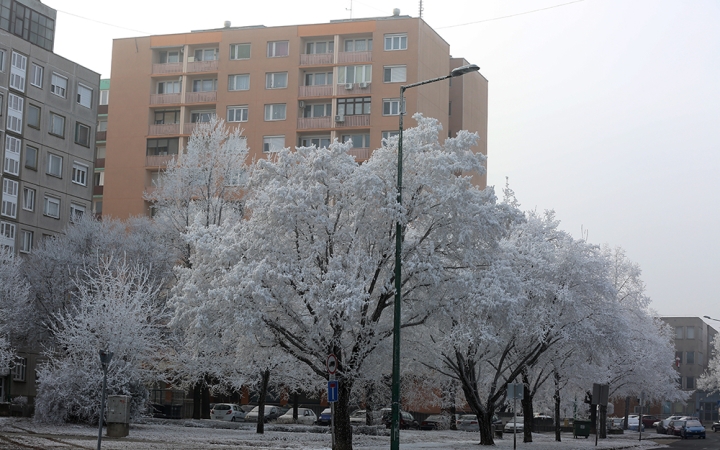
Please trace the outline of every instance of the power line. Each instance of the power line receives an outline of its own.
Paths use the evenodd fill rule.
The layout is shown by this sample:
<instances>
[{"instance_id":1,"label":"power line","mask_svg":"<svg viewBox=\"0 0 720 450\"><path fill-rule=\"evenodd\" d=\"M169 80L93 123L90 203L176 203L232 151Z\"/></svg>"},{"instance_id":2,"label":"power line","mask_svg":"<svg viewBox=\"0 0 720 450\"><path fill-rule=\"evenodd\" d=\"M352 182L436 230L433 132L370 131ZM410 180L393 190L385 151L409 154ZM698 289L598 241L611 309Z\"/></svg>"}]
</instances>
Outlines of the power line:
<instances>
[{"instance_id":1,"label":"power line","mask_svg":"<svg viewBox=\"0 0 720 450\"><path fill-rule=\"evenodd\" d=\"M441 29L458 27L481 23L486 22L509 18L532 13L547 10L581 2L586 0L575 0L570 2L561 4L538 9L523 12L509 15L503 16L466 23L441 27L435 27L435 29Z\"/></svg>"},{"instance_id":2,"label":"power line","mask_svg":"<svg viewBox=\"0 0 720 450\"><path fill-rule=\"evenodd\" d=\"M152 33L144 31L124 27L109 23L96 20L65 11L57 9L57 11L67 15L72 16L85 20L109 26L116 28L135 32L150 35L152 35Z\"/></svg>"}]
</instances>

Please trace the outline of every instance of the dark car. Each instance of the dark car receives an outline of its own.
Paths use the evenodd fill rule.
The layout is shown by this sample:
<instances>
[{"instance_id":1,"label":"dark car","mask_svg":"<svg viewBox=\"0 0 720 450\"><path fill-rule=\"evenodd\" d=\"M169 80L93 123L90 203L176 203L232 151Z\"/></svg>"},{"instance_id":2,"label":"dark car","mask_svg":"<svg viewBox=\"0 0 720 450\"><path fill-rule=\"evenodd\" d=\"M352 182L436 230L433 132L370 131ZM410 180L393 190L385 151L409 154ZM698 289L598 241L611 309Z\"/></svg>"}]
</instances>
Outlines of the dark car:
<instances>
[{"instance_id":1,"label":"dark car","mask_svg":"<svg viewBox=\"0 0 720 450\"><path fill-rule=\"evenodd\" d=\"M720 430L720 422L714 422L711 427L713 431L714 432L718 432L716 431Z\"/></svg>"},{"instance_id":2,"label":"dark car","mask_svg":"<svg viewBox=\"0 0 720 450\"><path fill-rule=\"evenodd\" d=\"M431 415L421 422L419 426L420 430L445 430L450 428L450 417L446 415Z\"/></svg>"},{"instance_id":3,"label":"dark car","mask_svg":"<svg viewBox=\"0 0 720 450\"><path fill-rule=\"evenodd\" d=\"M666 434L670 435L679 436L681 435L681 430L687 421L685 420L674 420L670 422L666 428Z\"/></svg>"},{"instance_id":4,"label":"dark car","mask_svg":"<svg viewBox=\"0 0 720 450\"><path fill-rule=\"evenodd\" d=\"M656 416L650 415L643 415L642 418L642 422L646 429L647 428L652 428L657 421L659 420Z\"/></svg>"},{"instance_id":5,"label":"dark car","mask_svg":"<svg viewBox=\"0 0 720 450\"><path fill-rule=\"evenodd\" d=\"M331 423L332 419L331 412L331 408L326 408L326 409L322 411L317 420L317 425L325 425L329 426Z\"/></svg>"},{"instance_id":6,"label":"dark car","mask_svg":"<svg viewBox=\"0 0 720 450\"><path fill-rule=\"evenodd\" d=\"M701 422L696 420L687 420L685 424L681 427L681 431L680 436L684 439L695 437L706 439L706 431L704 426L702 426Z\"/></svg>"},{"instance_id":7,"label":"dark car","mask_svg":"<svg viewBox=\"0 0 720 450\"><path fill-rule=\"evenodd\" d=\"M400 429L419 429L419 424L410 413L401 410L400 415ZM392 415L391 411L387 410L383 410L382 422L387 428L391 428L392 424Z\"/></svg>"}]
</instances>

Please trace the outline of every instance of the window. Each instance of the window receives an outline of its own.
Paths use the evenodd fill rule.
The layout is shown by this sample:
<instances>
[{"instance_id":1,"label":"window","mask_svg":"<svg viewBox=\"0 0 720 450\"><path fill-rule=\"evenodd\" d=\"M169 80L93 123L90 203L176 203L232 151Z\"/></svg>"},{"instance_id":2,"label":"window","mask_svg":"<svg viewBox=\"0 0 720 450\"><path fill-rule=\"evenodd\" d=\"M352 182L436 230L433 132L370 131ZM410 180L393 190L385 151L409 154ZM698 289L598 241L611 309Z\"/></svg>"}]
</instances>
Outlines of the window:
<instances>
[{"instance_id":1,"label":"window","mask_svg":"<svg viewBox=\"0 0 720 450\"><path fill-rule=\"evenodd\" d=\"M289 55L289 41L272 41L267 43L267 57L284 57Z\"/></svg>"},{"instance_id":2,"label":"window","mask_svg":"<svg viewBox=\"0 0 720 450\"><path fill-rule=\"evenodd\" d=\"M94 175L93 185L96 186L104 186L104 171L102 172L95 172Z\"/></svg>"},{"instance_id":3,"label":"window","mask_svg":"<svg viewBox=\"0 0 720 450\"><path fill-rule=\"evenodd\" d=\"M95 214L101 215L102 213L102 203L104 203L100 200L95 200L93 210Z\"/></svg>"},{"instance_id":4,"label":"window","mask_svg":"<svg viewBox=\"0 0 720 450\"><path fill-rule=\"evenodd\" d=\"M215 117L215 111L191 111L191 123L206 123L210 121L214 115Z\"/></svg>"},{"instance_id":5,"label":"window","mask_svg":"<svg viewBox=\"0 0 720 450\"><path fill-rule=\"evenodd\" d=\"M263 136L263 152L266 153L277 152L285 148L285 135L281 136Z\"/></svg>"},{"instance_id":6,"label":"window","mask_svg":"<svg viewBox=\"0 0 720 450\"><path fill-rule=\"evenodd\" d=\"M23 382L26 381L26 372L27 358L17 357L14 365L12 371L12 377L14 381L19 381Z\"/></svg>"},{"instance_id":7,"label":"window","mask_svg":"<svg viewBox=\"0 0 720 450\"><path fill-rule=\"evenodd\" d=\"M683 339L684 333L684 327L675 327L675 339Z\"/></svg>"},{"instance_id":8,"label":"window","mask_svg":"<svg viewBox=\"0 0 720 450\"><path fill-rule=\"evenodd\" d=\"M683 362L682 358L683 352L679 351L676 351L675 353L675 357L676 367L679 367L682 363Z\"/></svg>"},{"instance_id":9,"label":"window","mask_svg":"<svg viewBox=\"0 0 720 450\"><path fill-rule=\"evenodd\" d=\"M67 78L64 77L58 74L53 72L51 79L51 92L56 95L65 98L66 94L67 86Z\"/></svg>"},{"instance_id":10,"label":"window","mask_svg":"<svg viewBox=\"0 0 720 450\"><path fill-rule=\"evenodd\" d=\"M98 119L97 126L97 132L106 132L107 130L107 118L100 118L102 119Z\"/></svg>"},{"instance_id":11,"label":"window","mask_svg":"<svg viewBox=\"0 0 720 450\"><path fill-rule=\"evenodd\" d=\"M7 116L7 129L18 133L22 133L23 118L24 102L24 98L11 93L8 95Z\"/></svg>"},{"instance_id":12,"label":"window","mask_svg":"<svg viewBox=\"0 0 720 450\"><path fill-rule=\"evenodd\" d=\"M382 137L383 145L385 145L390 138L395 137L399 135L399 131L395 130L396 131L383 131L382 133Z\"/></svg>"},{"instance_id":13,"label":"window","mask_svg":"<svg viewBox=\"0 0 720 450\"><path fill-rule=\"evenodd\" d=\"M237 74L235 75L230 75L228 83L228 90L230 91L249 90L249 82L250 74Z\"/></svg>"},{"instance_id":14,"label":"window","mask_svg":"<svg viewBox=\"0 0 720 450\"><path fill-rule=\"evenodd\" d=\"M248 115L249 109L247 105L243 106L232 106L228 107L227 112L227 122L246 122L248 119Z\"/></svg>"},{"instance_id":15,"label":"window","mask_svg":"<svg viewBox=\"0 0 720 450\"><path fill-rule=\"evenodd\" d=\"M99 105L108 105L109 97L109 90L100 90L100 94Z\"/></svg>"},{"instance_id":16,"label":"window","mask_svg":"<svg viewBox=\"0 0 720 450\"><path fill-rule=\"evenodd\" d=\"M34 211L35 203L35 195L36 193L34 189L28 188L27 187L23 189L23 200L22 209L29 211Z\"/></svg>"},{"instance_id":17,"label":"window","mask_svg":"<svg viewBox=\"0 0 720 450\"><path fill-rule=\"evenodd\" d=\"M307 73L305 76L305 86L318 85L332 85L333 76L332 72L323 72L321 73Z\"/></svg>"},{"instance_id":18,"label":"window","mask_svg":"<svg viewBox=\"0 0 720 450\"><path fill-rule=\"evenodd\" d=\"M21 232L20 252L27 253L31 252L33 244L33 231L23 230Z\"/></svg>"},{"instance_id":19,"label":"window","mask_svg":"<svg viewBox=\"0 0 720 450\"><path fill-rule=\"evenodd\" d=\"M337 100L337 115L366 115L370 114L371 101L371 97L355 97L353 98L341 98Z\"/></svg>"},{"instance_id":20,"label":"window","mask_svg":"<svg viewBox=\"0 0 720 450\"><path fill-rule=\"evenodd\" d=\"M0 95L0 116L1 116L3 112L4 97L1 93Z\"/></svg>"},{"instance_id":21,"label":"window","mask_svg":"<svg viewBox=\"0 0 720 450\"><path fill-rule=\"evenodd\" d=\"M34 128L39 129L40 125L41 109L37 106L32 104L28 104L27 113L27 125Z\"/></svg>"},{"instance_id":22,"label":"window","mask_svg":"<svg viewBox=\"0 0 720 450\"><path fill-rule=\"evenodd\" d=\"M319 54L334 53L334 41L330 40L331 41L307 42L306 45L306 54Z\"/></svg>"},{"instance_id":23,"label":"window","mask_svg":"<svg viewBox=\"0 0 720 450\"><path fill-rule=\"evenodd\" d=\"M266 104L265 107L265 121L286 120L286 104Z\"/></svg>"},{"instance_id":24,"label":"window","mask_svg":"<svg viewBox=\"0 0 720 450\"><path fill-rule=\"evenodd\" d=\"M106 147L103 145L101 145L96 147L95 156L95 158L100 159L104 159L106 156Z\"/></svg>"},{"instance_id":25,"label":"window","mask_svg":"<svg viewBox=\"0 0 720 450\"><path fill-rule=\"evenodd\" d=\"M1 50L0 48L0 71L4 72L5 68L6 53L5 50Z\"/></svg>"},{"instance_id":26,"label":"window","mask_svg":"<svg viewBox=\"0 0 720 450\"><path fill-rule=\"evenodd\" d=\"M218 59L218 48L208 48L206 49L196 49L194 52L194 57L195 61L213 61Z\"/></svg>"},{"instance_id":27,"label":"window","mask_svg":"<svg viewBox=\"0 0 720 450\"><path fill-rule=\"evenodd\" d=\"M383 115L400 115L400 99L383 99Z\"/></svg>"},{"instance_id":28,"label":"window","mask_svg":"<svg viewBox=\"0 0 720 450\"><path fill-rule=\"evenodd\" d=\"M686 338L689 339L695 339L695 328L693 327L687 327L686 332Z\"/></svg>"},{"instance_id":29,"label":"window","mask_svg":"<svg viewBox=\"0 0 720 450\"><path fill-rule=\"evenodd\" d=\"M205 79L203 80L193 80L193 92L207 92L216 91L217 87L217 79Z\"/></svg>"},{"instance_id":30,"label":"window","mask_svg":"<svg viewBox=\"0 0 720 450\"><path fill-rule=\"evenodd\" d=\"M25 84L27 68L27 57L14 51L13 50L12 57L10 75L10 87L23 92L25 91Z\"/></svg>"},{"instance_id":31,"label":"window","mask_svg":"<svg viewBox=\"0 0 720 450\"><path fill-rule=\"evenodd\" d=\"M173 81L166 81L158 82L157 87L157 94L177 94L181 92L181 82L177 80Z\"/></svg>"},{"instance_id":32,"label":"window","mask_svg":"<svg viewBox=\"0 0 720 450\"><path fill-rule=\"evenodd\" d=\"M81 186L86 186L87 182L88 166L87 166L74 162L73 164L71 181L76 184L83 185Z\"/></svg>"},{"instance_id":33,"label":"window","mask_svg":"<svg viewBox=\"0 0 720 450\"><path fill-rule=\"evenodd\" d=\"M247 43L242 44L230 44L230 59L235 60L250 59L251 49L251 44Z\"/></svg>"},{"instance_id":34,"label":"window","mask_svg":"<svg viewBox=\"0 0 720 450\"><path fill-rule=\"evenodd\" d=\"M12 250L14 250L15 244L14 245L15 237L15 231L16 227L14 223L0 221L0 245L8 247Z\"/></svg>"},{"instance_id":35,"label":"window","mask_svg":"<svg viewBox=\"0 0 720 450\"><path fill-rule=\"evenodd\" d=\"M175 124L180 123L180 110L156 110L154 114L154 124L158 125L167 124ZM97 131L101 131L99 127Z\"/></svg>"},{"instance_id":36,"label":"window","mask_svg":"<svg viewBox=\"0 0 720 450\"><path fill-rule=\"evenodd\" d=\"M338 68L338 83L340 84L350 83L372 82L372 65L360 65L358 66L344 66Z\"/></svg>"},{"instance_id":37,"label":"window","mask_svg":"<svg viewBox=\"0 0 720 450\"><path fill-rule=\"evenodd\" d=\"M25 20L22 28L23 32L22 35L24 39L49 51L53 51L54 24L54 20L30 9L25 10ZM18 30L19 25L16 19L14 32L19 35ZM2 28L3 22L0 18L0 28ZM29 17L29 28L27 21Z\"/></svg>"},{"instance_id":38,"label":"window","mask_svg":"<svg viewBox=\"0 0 720 450\"><path fill-rule=\"evenodd\" d=\"M169 50L165 51L159 51L159 63L162 64L177 63L182 62L182 52L179 50Z\"/></svg>"},{"instance_id":39,"label":"window","mask_svg":"<svg viewBox=\"0 0 720 450\"><path fill-rule=\"evenodd\" d=\"M266 73L266 89L270 89L287 88L288 76L287 72L280 72L278 73Z\"/></svg>"},{"instance_id":40,"label":"window","mask_svg":"<svg viewBox=\"0 0 720 450\"><path fill-rule=\"evenodd\" d=\"M179 138L171 138L167 139L148 139L147 144L147 155L153 156L162 155L173 155L178 154L179 142Z\"/></svg>"},{"instance_id":41,"label":"window","mask_svg":"<svg viewBox=\"0 0 720 450\"><path fill-rule=\"evenodd\" d=\"M693 351L690 351L686 352L686 364L695 364L695 354Z\"/></svg>"},{"instance_id":42,"label":"window","mask_svg":"<svg viewBox=\"0 0 720 450\"><path fill-rule=\"evenodd\" d=\"M19 175L20 155L22 140L6 134L5 145L5 151L3 167L4 172L13 175Z\"/></svg>"},{"instance_id":43,"label":"window","mask_svg":"<svg viewBox=\"0 0 720 450\"><path fill-rule=\"evenodd\" d=\"M348 141L352 141L352 146L355 148L370 148L370 141L369 134L357 134L355 135L342 135L342 143L347 143Z\"/></svg>"},{"instance_id":44,"label":"window","mask_svg":"<svg viewBox=\"0 0 720 450\"><path fill-rule=\"evenodd\" d=\"M696 358L698 366L699 365L703 365L703 353L701 352L697 352Z\"/></svg>"},{"instance_id":45,"label":"window","mask_svg":"<svg viewBox=\"0 0 720 450\"><path fill-rule=\"evenodd\" d=\"M24 163L25 167L33 170L37 170L38 152L38 148L26 144L25 153L25 158Z\"/></svg>"},{"instance_id":46,"label":"window","mask_svg":"<svg viewBox=\"0 0 720 450\"><path fill-rule=\"evenodd\" d=\"M390 35L385 35L384 42L385 43L384 48L386 51L397 50L407 50L407 34L388 34Z\"/></svg>"},{"instance_id":47,"label":"window","mask_svg":"<svg viewBox=\"0 0 720 450\"><path fill-rule=\"evenodd\" d=\"M65 119L64 117L54 113L50 113L51 120L50 129L49 133L64 138L64 133Z\"/></svg>"},{"instance_id":48,"label":"window","mask_svg":"<svg viewBox=\"0 0 720 450\"><path fill-rule=\"evenodd\" d=\"M301 138L300 142L300 146L305 147L310 147L314 146L317 148L325 148L330 146L330 139L329 135L324 137L305 137Z\"/></svg>"},{"instance_id":49,"label":"window","mask_svg":"<svg viewBox=\"0 0 720 450\"><path fill-rule=\"evenodd\" d=\"M82 84L78 83L77 92L77 103L87 108L91 108L92 104L92 89Z\"/></svg>"},{"instance_id":50,"label":"window","mask_svg":"<svg viewBox=\"0 0 720 450\"><path fill-rule=\"evenodd\" d=\"M89 148L90 142L90 127L79 122L76 123L74 142L78 144Z\"/></svg>"},{"instance_id":51,"label":"window","mask_svg":"<svg viewBox=\"0 0 720 450\"><path fill-rule=\"evenodd\" d=\"M31 72L30 81L31 85L35 86L42 89L43 81L43 77L44 71L43 67L33 63L31 66Z\"/></svg>"},{"instance_id":52,"label":"window","mask_svg":"<svg viewBox=\"0 0 720 450\"><path fill-rule=\"evenodd\" d=\"M686 389L695 389L694 377L687 377L686 380Z\"/></svg>"},{"instance_id":53,"label":"window","mask_svg":"<svg viewBox=\"0 0 720 450\"><path fill-rule=\"evenodd\" d=\"M383 81L387 83L392 82L406 82L406 66L402 65L403 66L388 66L384 67L384 79Z\"/></svg>"},{"instance_id":54,"label":"window","mask_svg":"<svg viewBox=\"0 0 720 450\"><path fill-rule=\"evenodd\" d=\"M43 210L44 215L55 218L59 218L60 210L60 199L45 196L44 201L44 212Z\"/></svg>"},{"instance_id":55,"label":"window","mask_svg":"<svg viewBox=\"0 0 720 450\"><path fill-rule=\"evenodd\" d=\"M49 153L48 156L48 164L47 173L54 176L58 177L62 177L62 157Z\"/></svg>"},{"instance_id":56,"label":"window","mask_svg":"<svg viewBox=\"0 0 720 450\"><path fill-rule=\"evenodd\" d=\"M76 203L71 203L70 208L70 222L74 222L80 219L84 215L86 208L83 206L75 204Z\"/></svg>"},{"instance_id":57,"label":"window","mask_svg":"<svg viewBox=\"0 0 720 450\"><path fill-rule=\"evenodd\" d=\"M18 182L4 177L3 181L2 202L0 210L0 214L7 217L16 218L17 214L18 192L19 184Z\"/></svg>"},{"instance_id":58,"label":"window","mask_svg":"<svg viewBox=\"0 0 720 450\"><path fill-rule=\"evenodd\" d=\"M305 105L303 112L303 117L307 118L316 117L329 117L332 113L331 109L332 105L329 103L325 104L319 104Z\"/></svg>"},{"instance_id":59,"label":"window","mask_svg":"<svg viewBox=\"0 0 720 450\"><path fill-rule=\"evenodd\" d=\"M344 42L344 52L351 52L372 51L372 38L368 39L346 39Z\"/></svg>"}]
</instances>

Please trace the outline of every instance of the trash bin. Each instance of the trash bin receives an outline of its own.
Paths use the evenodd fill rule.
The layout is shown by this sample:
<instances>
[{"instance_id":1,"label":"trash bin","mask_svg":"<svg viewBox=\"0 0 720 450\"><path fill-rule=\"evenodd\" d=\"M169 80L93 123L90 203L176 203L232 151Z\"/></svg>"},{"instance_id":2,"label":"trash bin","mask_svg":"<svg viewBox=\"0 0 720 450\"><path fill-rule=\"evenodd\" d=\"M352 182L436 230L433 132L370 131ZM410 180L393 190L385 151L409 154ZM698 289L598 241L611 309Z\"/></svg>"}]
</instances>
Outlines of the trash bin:
<instances>
[{"instance_id":1,"label":"trash bin","mask_svg":"<svg viewBox=\"0 0 720 450\"><path fill-rule=\"evenodd\" d=\"M584 436L585 438L589 438L592 421L574 420L573 430L574 438L576 438L579 436Z\"/></svg>"}]
</instances>

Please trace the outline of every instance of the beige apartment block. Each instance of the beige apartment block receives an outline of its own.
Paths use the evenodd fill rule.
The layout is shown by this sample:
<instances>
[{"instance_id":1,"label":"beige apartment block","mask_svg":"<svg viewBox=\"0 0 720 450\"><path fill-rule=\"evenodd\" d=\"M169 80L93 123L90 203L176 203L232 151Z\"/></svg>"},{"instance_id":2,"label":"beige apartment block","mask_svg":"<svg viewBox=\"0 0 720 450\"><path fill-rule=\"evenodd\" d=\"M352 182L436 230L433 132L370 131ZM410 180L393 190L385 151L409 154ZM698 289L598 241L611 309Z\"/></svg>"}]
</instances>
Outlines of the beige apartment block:
<instances>
[{"instance_id":1,"label":"beige apartment block","mask_svg":"<svg viewBox=\"0 0 720 450\"><path fill-rule=\"evenodd\" d=\"M327 146L335 139L353 142L352 154L360 161L368 159L373 149L382 146L382 138L398 133L399 95L401 85L447 75L451 69L467 63L461 58L451 58L449 44L420 18L395 15L381 18L343 20L322 24L269 27L230 27L179 34L121 39L114 40L111 73L113 99L108 116L102 214L120 218L148 214L151 206L143 200L143 192L153 188L153 182L168 161L180 154L197 123L208 121L213 114L224 118L230 126L243 128L250 151L250 158L261 158L281 148L308 145ZM481 138L476 152L487 153L487 80L477 72L465 76L408 90L406 94L406 111L409 117L416 111L439 120L449 136L462 129L478 132ZM405 127L413 126L415 122L408 118ZM485 177L475 180L484 187Z\"/></svg>"}]
</instances>

